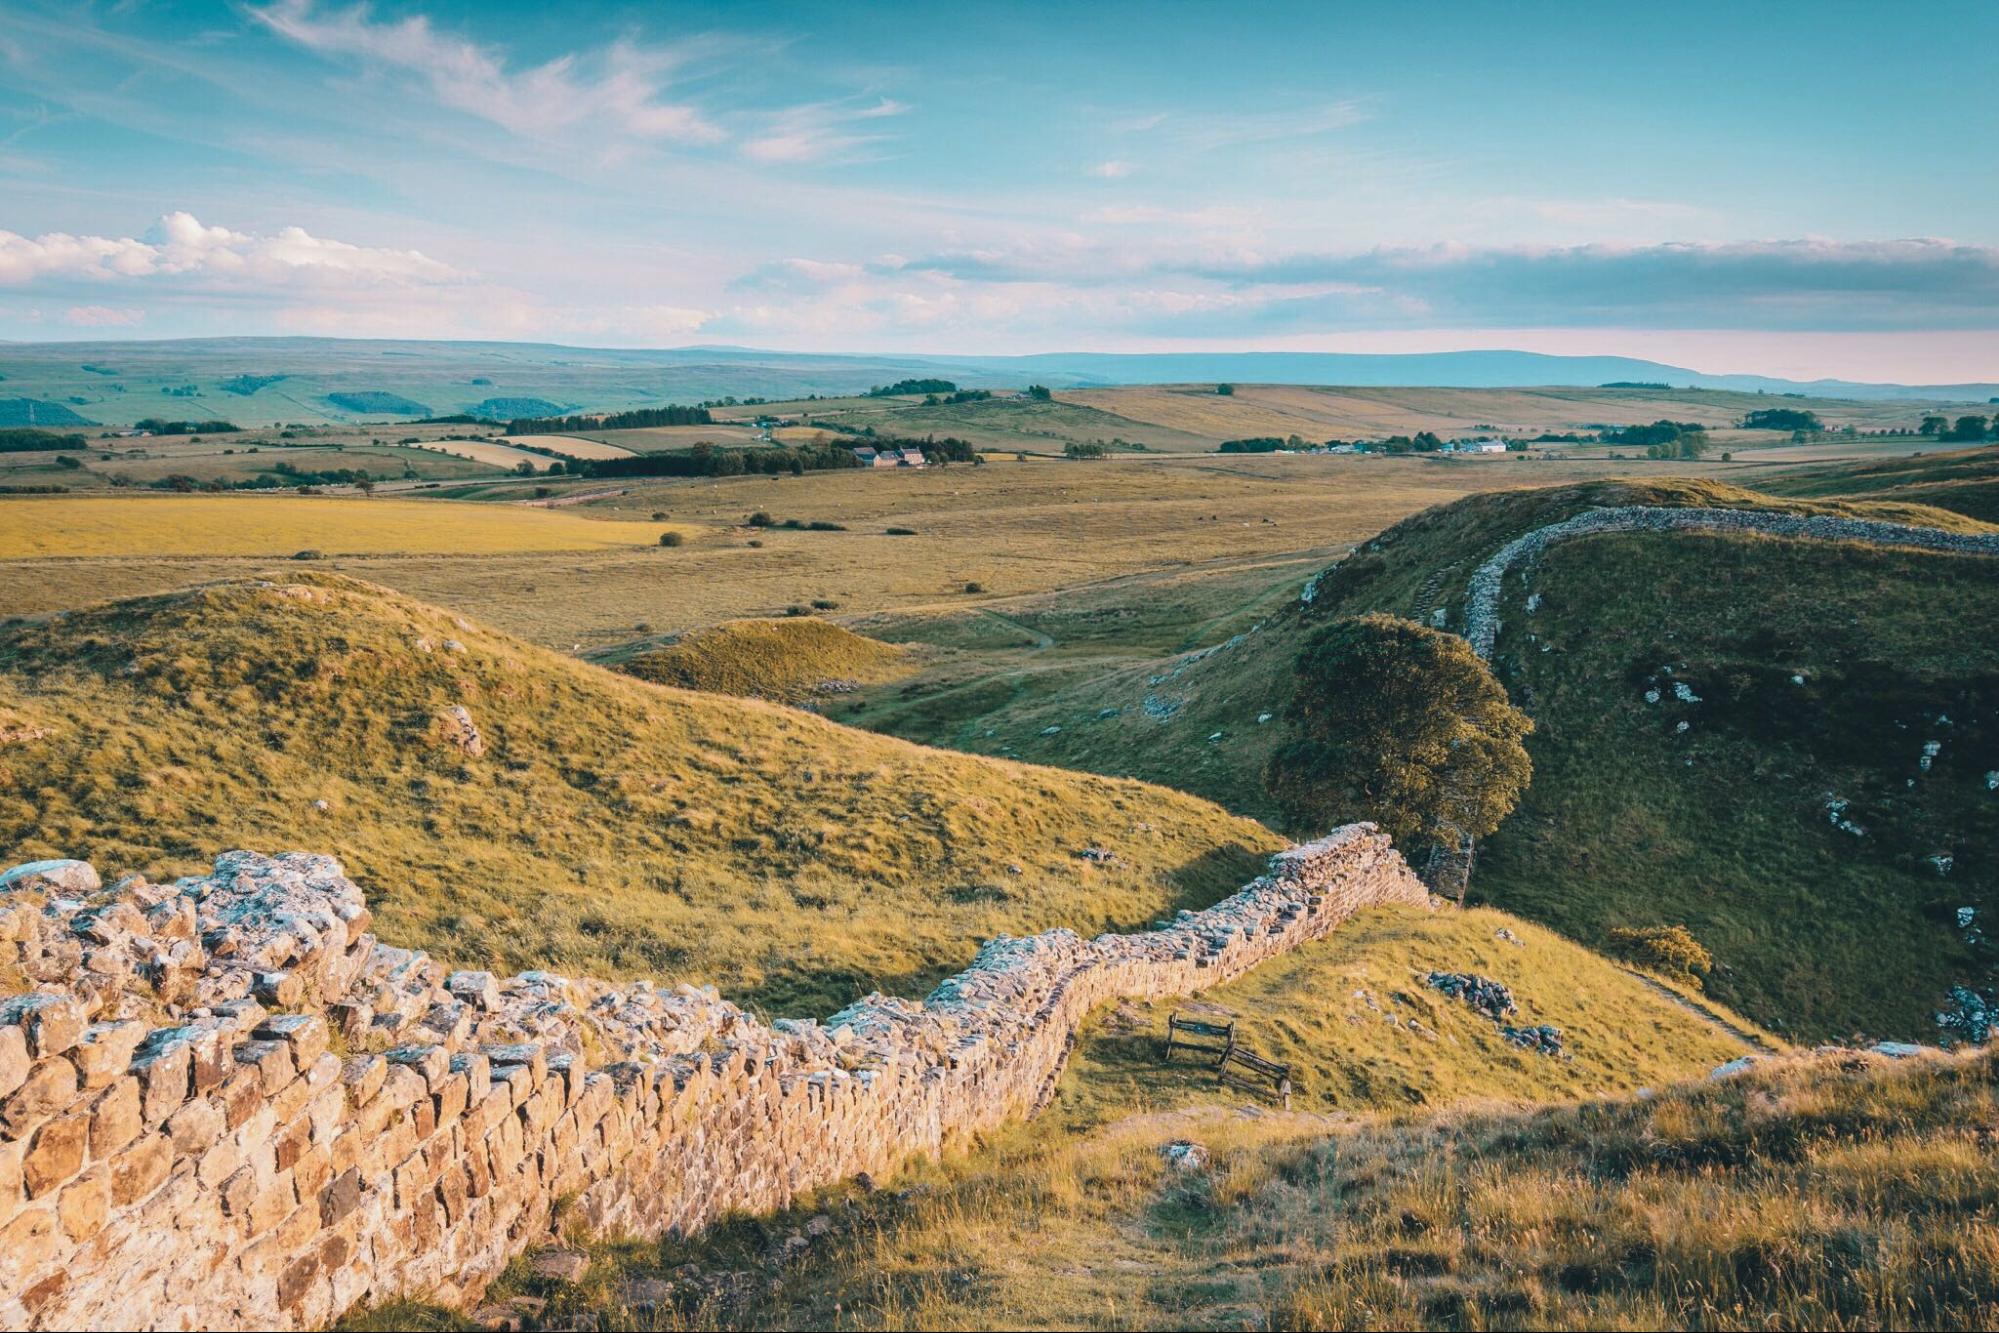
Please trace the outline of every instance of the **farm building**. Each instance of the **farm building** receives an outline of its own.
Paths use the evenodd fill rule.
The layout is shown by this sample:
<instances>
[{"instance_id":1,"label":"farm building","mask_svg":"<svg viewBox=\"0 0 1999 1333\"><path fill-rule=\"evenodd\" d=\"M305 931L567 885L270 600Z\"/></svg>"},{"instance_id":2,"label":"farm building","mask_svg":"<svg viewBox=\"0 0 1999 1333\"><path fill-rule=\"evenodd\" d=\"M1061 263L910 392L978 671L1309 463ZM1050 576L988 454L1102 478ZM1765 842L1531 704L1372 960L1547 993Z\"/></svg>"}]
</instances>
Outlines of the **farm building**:
<instances>
[{"instance_id":1,"label":"farm building","mask_svg":"<svg viewBox=\"0 0 1999 1333\"><path fill-rule=\"evenodd\" d=\"M890 449L877 450L869 446L854 448L853 453L862 467L875 468L911 467L919 468L926 466L926 459L921 450L916 448Z\"/></svg>"}]
</instances>

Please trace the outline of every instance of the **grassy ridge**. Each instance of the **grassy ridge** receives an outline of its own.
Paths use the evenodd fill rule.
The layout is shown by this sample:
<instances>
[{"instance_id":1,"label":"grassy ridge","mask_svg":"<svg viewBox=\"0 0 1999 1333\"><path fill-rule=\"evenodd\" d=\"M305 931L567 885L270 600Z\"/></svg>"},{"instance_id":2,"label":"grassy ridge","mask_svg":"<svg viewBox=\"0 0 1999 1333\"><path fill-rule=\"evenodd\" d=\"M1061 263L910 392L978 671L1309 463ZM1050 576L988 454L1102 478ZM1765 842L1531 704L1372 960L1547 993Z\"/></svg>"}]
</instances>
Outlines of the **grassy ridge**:
<instances>
[{"instance_id":1,"label":"grassy ridge","mask_svg":"<svg viewBox=\"0 0 1999 1333\"><path fill-rule=\"evenodd\" d=\"M308 575L289 585L243 581L109 605L0 631L0 705L23 738L0 748L0 843L14 860L50 855L88 856L108 870L186 873L226 847L337 849L376 903L382 934L475 965L540 966L718 982L734 994L791 1011L821 1013L872 986L909 993L963 964L983 937L1065 924L1086 931L1130 927L1233 891L1280 841L1263 828L1185 795L1136 784L924 749L760 702L665 689L548 652L381 589L340 577ZM462 704L483 736L483 755L458 749L442 714ZM1117 861L1099 866L1077 853L1109 847Z\"/></svg>"}]
</instances>

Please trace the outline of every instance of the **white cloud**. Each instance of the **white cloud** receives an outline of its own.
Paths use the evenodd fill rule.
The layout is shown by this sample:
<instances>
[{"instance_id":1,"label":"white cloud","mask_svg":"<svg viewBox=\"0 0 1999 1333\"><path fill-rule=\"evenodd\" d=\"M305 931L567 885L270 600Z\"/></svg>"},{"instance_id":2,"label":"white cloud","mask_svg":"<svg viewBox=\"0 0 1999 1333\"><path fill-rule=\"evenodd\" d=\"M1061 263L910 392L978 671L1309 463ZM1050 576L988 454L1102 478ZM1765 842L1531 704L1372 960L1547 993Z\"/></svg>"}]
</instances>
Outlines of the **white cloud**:
<instances>
[{"instance_id":1,"label":"white cloud","mask_svg":"<svg viewBox=\"0 0 1999 1333\"><path fill-rule=\"evenodd\" d=\"M1130 176L1137 169L1131 162L1117 159L1111 159L1099 163L1089 168L1089 174L1102 179L1122 179Z\"/></svg>"},{"instance_id":2,"label":"white cloud","mask_svg":"<svg viewBox=\"0 0 1999 1333\"><path fill-rule=\"evenodd\" d=\"M635 137L698 145L719 143L727 134L692 105L660 100L670 75L687 58L683 52L620 41L589 55L565 54L523 71L511 71L497 50L438 30L422 14L398 21L376 21L367 5L323 10L312 0L279 0L247 12L281 38L325 55L354 57L377 69L398 71L417 80L441 103L529 137L542 138L590 124L605 124Z\"/></svg>"},{"instance_id":3,"label":"white cloud","mask_svg":"<svg viewBox=\"0 0 1999 1333\"><path fill-rule=\"evenodd\" d=\"M417 251L361 246L314 236L295 225L266 236L207 226L187 212L175 212L163 216L139 239L49 233L32 238L0 229L0 286L25 286L54 281L114 282L186 278L221 284L281 287L303 284L425 286L462 282L468 276Z\"/></svg>"},{"instance_id":4,"label":"white cloud","mask_svg":"<svg viewBox=\"0 0 1999 1333\"><path fill-rule=\"evenodd\" d=\"M133 308L115 308L98 305L69 307L65 315L66 322L77 327L132 327L141 324L145 318L145 310Z\"/></svg>"},{"instance_id":5,"label":"white cloud","mask_svg":"<svg viewBox=\"0 0 1999 1333\"><path fill-rule=\"evenodd\" d=\"M847 100L805 104L775 113L762 133L743 143L742 152L750 161L768 165L813 164L852 158L857 152L886 138L886 134L861 130L864 123L902 115L910 108L889 98L878 98L874 103L858 106Z\"/></svg>"}]
</instances>

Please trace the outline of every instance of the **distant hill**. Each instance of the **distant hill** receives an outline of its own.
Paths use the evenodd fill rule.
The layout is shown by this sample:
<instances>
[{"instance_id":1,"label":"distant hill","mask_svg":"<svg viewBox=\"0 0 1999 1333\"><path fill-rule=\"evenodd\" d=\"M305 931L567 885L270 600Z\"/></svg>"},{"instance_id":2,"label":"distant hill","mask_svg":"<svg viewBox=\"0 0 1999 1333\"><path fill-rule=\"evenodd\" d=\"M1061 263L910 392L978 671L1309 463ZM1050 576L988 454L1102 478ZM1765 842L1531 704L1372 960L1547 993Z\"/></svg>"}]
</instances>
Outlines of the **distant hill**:
<instances>
[{"instance_id":1,"label":"distant hill","mask_svg":"<svg viewBox=\"0 0 1999 1333\"><path fill-rule=\"evenodd\" d=\"M1312 353L1050 353L1013 357L892 354L823 355L727 347L612 349L525 343L256 338L91 343L0 343L0 374L26 395L56 402L76 397L97 418L123 422L177 411L171 399L221 392L241 399L246 424L333 419L340 414L425 415L481 412L483 380L508 385L509 397L536 398L582 411L617 411L728 398L780 400L848 395L905 379L945 379L968 388L1017 388L1033 381L1059 389L1115 385L1231 382L1355 386L1471 387L1540 386L1587 388L1621 382L1945 405L1964 401L1981 405L1999 393L1999 383L1913 386L1825 380L1805 384L1767 377L1710 373L1638 359L1612 356L1573 357L1504 350L1391 355ZM79 367L115 363L121 378L114 384ZM407 400L400 406L349 406L378 394Z\"/></svg>"},{"instance_id":2,"label":"distant hill","mask_svg":"<svg viewBox=\"0 0 1999 1333\"><path fill-rule=\"evenodd\" d=\"M60 403L21 397L0 399L0 427L58 427L89 426L98 424Z\"/></svg>"}]
</instances>

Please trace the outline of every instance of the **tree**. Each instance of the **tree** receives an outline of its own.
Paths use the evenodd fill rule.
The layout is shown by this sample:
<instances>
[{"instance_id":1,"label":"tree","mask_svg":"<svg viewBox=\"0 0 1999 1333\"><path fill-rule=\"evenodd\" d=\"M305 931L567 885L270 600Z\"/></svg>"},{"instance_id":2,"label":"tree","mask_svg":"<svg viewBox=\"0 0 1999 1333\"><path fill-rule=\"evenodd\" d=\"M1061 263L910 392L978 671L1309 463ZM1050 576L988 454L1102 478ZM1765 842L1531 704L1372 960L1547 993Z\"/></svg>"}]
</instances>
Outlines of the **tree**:
<instances>
[{"instance_id":1,"label":"tree","mask_svg":"<svg viewBox=\"0 0 1999 1333\"><path fill-rule=\"evenodd\" d=\"M1983 441L1986 433L1987 421L1986 417L1975 415L1966 415L1958 418L1948 433L1944 434L1941 438L1948 441L1967 442Z\"/></svg>"},{"instance_id":2,"label":"tree","mask_svg":"<svg viewBox=\"0 0 1999 1333\"><path fill-rule=\"evenodd\" d=\"M1026 393L1031 400L1044 402L1051 401L1052 393L1048 387L1038 384L1032 384L1027 387Z\"/></svg>"},{"instance_id":3,"label":"tree","mask_svg":"<svg viewBox=\"0 0 1999 1333\"><path fill-rule=\"evenodd\" d=\"M1533 767L1522 741L1533 725L1463 639L1401 618L1377 614L1339 620L1311 635L1294 664L1296 692L1285 713L1288 735L1265 768L1265 787L1291 824L1322 829L1344 820L1372 819L1410 855L1426 851L1432 867L1456 863L1456 893L1461 902L1472 842L1494 831L1527 787Z\"/></svg>"},{"instance_id":4,"label":"tree","mask_svg":"<svg viewBox=\"0 0 1999 1333\"><path fill-rule=\"evenodd\" d=\"M1235 385L1228 383L1221 383L1216 386L1216 394L1220 396L1234 396L1235 390Z\"/></svg>"},{"instance_id":5,"label":"tree","mask_svg":"<svg viewBox=\"0 0 1999 1333\"><path fill-rule=\"evenodd\" d=\"M1936 414L1929 414L1922 417L1919 434L1933 437L1941 434L1949 424L1944 416Z\"/></svg>"}]
</instances>

